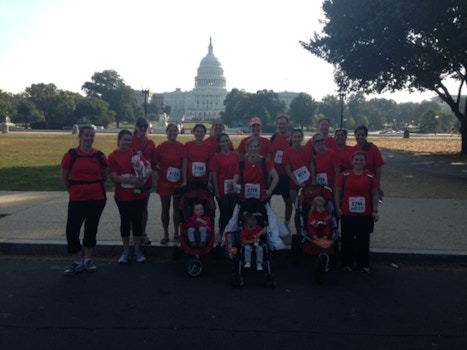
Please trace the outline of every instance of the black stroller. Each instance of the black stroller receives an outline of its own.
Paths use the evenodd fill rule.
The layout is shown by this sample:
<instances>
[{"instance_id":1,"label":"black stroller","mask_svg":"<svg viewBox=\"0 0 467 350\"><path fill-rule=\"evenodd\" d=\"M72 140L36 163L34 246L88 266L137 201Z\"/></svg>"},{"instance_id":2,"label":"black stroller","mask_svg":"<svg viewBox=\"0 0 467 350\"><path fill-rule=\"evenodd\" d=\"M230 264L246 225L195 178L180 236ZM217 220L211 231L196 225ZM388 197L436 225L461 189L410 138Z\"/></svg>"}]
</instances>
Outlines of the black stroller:
<instances>
[{"instance_id":1,"label":"black stroller","mask_svg":"<svg viewBox=\"0 0 467 350\"><path fill-rule=\"evenodd\" d=\"M238 222L240 230L233 232L226 232L225 237L227 253L232 262L231 286L241 288L244 284L244 266L245 248L241 241L241 232L243 225L243 218L245 213L249 213L255 216L258 225L266 229L268 225L268 220L267 211L264 203L257 199L248 199L244 202L238 202ZM259 245L263 248L263 265L265 273L263 285L267 288L275 288L275 281L271 271L270 254L270 250L268 245L267 234L260 235Z\"/></svg>"}]
</instances>

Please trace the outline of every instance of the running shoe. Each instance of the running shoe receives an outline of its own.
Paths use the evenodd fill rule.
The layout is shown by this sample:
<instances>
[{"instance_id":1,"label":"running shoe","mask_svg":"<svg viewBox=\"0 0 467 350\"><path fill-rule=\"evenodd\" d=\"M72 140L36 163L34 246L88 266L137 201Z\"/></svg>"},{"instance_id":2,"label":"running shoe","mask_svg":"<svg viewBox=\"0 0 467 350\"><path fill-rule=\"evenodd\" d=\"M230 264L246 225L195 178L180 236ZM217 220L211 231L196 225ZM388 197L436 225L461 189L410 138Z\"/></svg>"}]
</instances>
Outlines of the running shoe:
<instances>
[{"instance_id":1,"label":"running shoe","mask_svg":"<svg viewBox=\"0 0 467 350\"><path fill-rule=\"evenodd\" d=\"M74 262L64 271L64 275L65 275L69 276L74 275L85 270L85 265L82 263Z\"/></svg>"},{"instance_id":2,"label":"running shoe","mask_svg":"<svg viewBox=\"0 0 467 350\"><path fill-rule=\"evenodd\" d=\"M118 258L118 263L120 264L124 264L128 263L128 262L130 258L130 253L127 251L123 251L123 252L119 259Z\"/></svg>"}]
</instances>

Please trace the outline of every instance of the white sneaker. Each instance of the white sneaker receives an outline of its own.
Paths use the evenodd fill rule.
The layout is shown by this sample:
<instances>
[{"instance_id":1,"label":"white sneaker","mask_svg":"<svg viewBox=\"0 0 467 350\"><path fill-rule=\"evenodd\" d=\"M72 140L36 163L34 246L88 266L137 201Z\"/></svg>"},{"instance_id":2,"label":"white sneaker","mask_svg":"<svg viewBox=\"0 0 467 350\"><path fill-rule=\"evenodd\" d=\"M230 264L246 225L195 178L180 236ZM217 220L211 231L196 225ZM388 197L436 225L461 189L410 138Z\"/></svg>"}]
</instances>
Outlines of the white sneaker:
<instances>
[{"instance_id":1,"label":"white sneaker","mask_svg":"<svg viewBox=\"0 0 467 350\"><path fill-rule=\"evenodd\" d=\"M257 264L257 269L258 271L262 271L263 269L263 268L262 264Z\"/></svg>"},{"instance_id":2,"label":"white sneaker","mask_svg":"<svg viewBox=\"0 0 467 350\"><path fill-rule=\"evenodd\" d=\"M147 260L146 259L142 252L140 251L138 251L135 255L135 256L137 263L143 263Z\"/></svg>"},{"instance_id":3,"label":"white sneaker","mask_svg":"<svg viewBox=\"0 0 467 350\"><path fill-rule=\"evenodd\" d=\"M245 268L251 268L251 263L249 262L245 262L244 267Z\"/></svg>"},{"instance_id":4,"label":"white sneaker","mask_svg":"<svg viewBox=\"0 0 467 350\"><path fill-rule=\"evenodd\" d=\"M130 253L127 251L123 251L123 252L119 259L118 258L118 263L120 264L124 264L128 263L128 262L130 258Z\"/></svg>"}]
</instances>

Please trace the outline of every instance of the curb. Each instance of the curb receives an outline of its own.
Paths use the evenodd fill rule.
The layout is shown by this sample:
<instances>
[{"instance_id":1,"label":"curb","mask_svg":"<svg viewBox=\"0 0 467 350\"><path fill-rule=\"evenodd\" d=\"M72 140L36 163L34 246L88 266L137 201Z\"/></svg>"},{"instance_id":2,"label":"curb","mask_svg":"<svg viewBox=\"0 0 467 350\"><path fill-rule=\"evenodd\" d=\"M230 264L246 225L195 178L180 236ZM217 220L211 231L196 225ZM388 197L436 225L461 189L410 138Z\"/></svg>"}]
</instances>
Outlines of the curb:
<instances>
[{"instance_id":1,"label":"curb","mask_svg":"<svg viewBox=\"0 0 467 350\"><path fill-rule=\"evenodd\" d=\"M371 261L378 263L405 264L455 265L462 265L467 267L467 251L416 250L410 249L388 249L374 248L370 250ZM9 239L5 240L0 240L0 254L22 255L45 256L68 256L66 242L55 240L32 240ZM161 258L172 258L181 256L181 249L179 244L170 242L166 246L159 243L154 243L150 245L145 245L141 248L145 256ZM120 241L102 241L94 248L94 256L113 256L118 257L122 251L122 245ZM283 261L290 261L289 246L282 250L273 252L273 259Z\"/></svg>"}]
</instances>

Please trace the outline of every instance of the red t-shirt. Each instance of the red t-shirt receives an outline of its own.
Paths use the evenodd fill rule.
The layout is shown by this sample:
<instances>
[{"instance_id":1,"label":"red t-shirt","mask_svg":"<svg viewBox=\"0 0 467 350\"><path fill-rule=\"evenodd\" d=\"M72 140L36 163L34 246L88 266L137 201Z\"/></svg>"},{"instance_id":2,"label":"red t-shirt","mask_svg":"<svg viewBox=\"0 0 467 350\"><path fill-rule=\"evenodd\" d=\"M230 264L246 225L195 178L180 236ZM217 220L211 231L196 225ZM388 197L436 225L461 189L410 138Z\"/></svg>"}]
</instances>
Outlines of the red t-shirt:
<instances>
[{"instance_id":1,"label":"red t-shirt","mask_svg":"<svg viewBox=\"0 0 467 350\"><path fill-rule=\"evenodd\" d=\"M219 152L218 148L218 144L217 137L213 136L209 136L208 138L203 141L208 144L209 144L214 152ZM230 140L230 150L233 151L234 151L234 148L232 143Z\"/></svg>"},{"instance_id":2,"label":"red t-shirt","mask_svg":"<svg viewBox=\"0 0 467 350\"><path fill-rule=\"evenodd\" d=\"M233 178L236 170L237 170L240 160L238 154L232 151L227 155L220 152L216 153L212 160L210 164L210 171L217 173L217 178L219 193L221 197L228 195L233 196L235 195L235 190L233 187Z\"/></svg>"},{"instance_id":3,"label":"red t-shirt","mask_svg":"<svg viewBox=\"0 0 467 350\"><path fill-rule=\"evenodd\" d=\"M319 214L311 210L310 211L307 220L307 225L308 233L312 236L318 233L321 231L322 236L318 238L322 238L327 237L325 238L331 239L331 226L330 221L324 224L321 224L316 227L313 226L312 223L315 220L319 222L323 222L330 217L330 214L326 211L322 212L324 213Z\"/></svg>"},{"instance_id":4,"label":"red t-shirt","mask_svg":"<svg viewBox=\"0 0 467 350\"><path fill-rule=\"evenodd\" d=\"M170 143L166 141L157 146L153 154L152 165L159 165L158 178L158 187L163 186L168 183L172 185L181 185L183 179L182 176L182 171L183 159L186 158L186 149L184 145L177 141L174 143Z\"/></svg>"},{"instance_id":5,"label":"red t-shirt","mask_svg":"<svg viewBox=\"0 0 467 350\"><path fill-rule=\"evenodd\" d=\"M326 185L334 189L336 178L336 173L340 166L340 162L334 151L328 148L325 153L318 153L314 155L315 163L316 180L316 184L321 185Z\"/></svg>"},{"instance_id":6,"label":"red t-shirt","mask_svg":"<svg viewBox=\"0 0 467 350\"><path fill-rule=\"evenodd\" d=\"M190 141L185 143L186 156L187 162L187 183L194 182L194 181L199 182L207 183L209 179L209 170L210 162L213 156L214 156L214 152L210 145L204 142L200 144L197 144L196 141Z\"/></svg>"},{"instance_id":7,"label":"red t-shirt","mask_svg":"<svg viewBox=\"0 0 467 350\"><path fill-rule=\"evenodd\" d=\"M73 181L79 181L90 182L92 183L80 184L76 184L69 187L69 199L72 201L102 200L106 198L105 190L102 183L93 181L104 181L105 170L97 158L93 156L99 151L93 148L92 147L90 153L83 153L78 146L76 149L77 157L69 174L68 178ZM70 153L66 152L62 158L61 164L61 168L65 170L69 170L70 164L72 157ZM107 165L106 155L102 155L103 160Z\"/></svg>"},{"instance_id":8,"label":"red t-shirt","mask_svg":"<svg viewBox=\"0 0 467 350\"><path fill-rule=\"evenodd\" d=\"M266 177L267 179L267 174L264 173L263 168L260 164L252 163L246 158L244 162L245 167L243 173L243 177L241 196L241 200L244 200L250 198L262 199L263 195L267 188ZM266 169L268 173L273 168L273 164L271 160L266 159ZM240 166L238 163L235 173L237 175L241 175Z\"/></svg>"},{"instance_id":9,"label":"red t-shirt","mask_svg":"<svg viewBox=\"0 0 467 350\"><path fill-rule=\"evenodd\" d=\"M364 150L360 147L357 145L354 146L351 152L351 157L357 150L362 150L366 153L367 157L365 168L367 170L372 174L376 174L376 169L384 165L384 161L382 157L381 153L378 147L374 144L372 144L369 149L370 150Z\"/></svg>"},{"instance_id":10,"label":"red t-shirt","mask_svg":"<svg viewBox=\"0 0 467 350\"><path fill-rule=\"evenodd\" d=\"M131 147L128 151L122 152L117 149L110 154L108 159L109 165L109 173L114 173L118 176L124 176L128 177L135 176L135 173L132 164L132 157L135 152ZM138 194L134 192L136 186L129 184L115 183L114 198L119 201L127 201L138 200L147 197L147 193L142 193ZM141 159L146 165L150 164L141 155Z\"/></svg>"},{"instance_id":11,"label":"red t-shirt","mask_svg":"<svg viewBox=\"0 0 467 350\"><path fill-rule=\"evenodd\" d=\"M337 148L334 150L339 160L340 166L340 171L343 171L348 169L352 169L352 161L353 147L347 145L342 149L337 149Z\"/></svg>"},{"instance_id":12,"label":"red t-shirt","mask_svg":"<svg viewBox=\"0 0 467 350\"><path fill-rule=\"evenodd\" d=\"M283 136L277 132L271 139L271 145L272 159L274 163L274 166L278 174L282 175L286 174L285 165L283 157L284 150L290 147L290 134Z\"/></svg>"},{"instance_id":13,"label":"red t-shirt","mask_svg":"<svg viewBox=\"0 0 467 350\"><path fill-rule=\"evenodd\" d=\"M311 148L306 146L301 146L298 150L292 147L287 148L284 152L284 164L288 164L292 173L298 181L307 185L311 185L313 181L310 165L313 161L314 157ZM290 189L297 189L297 186L291 178L290 185Z\"/></svg>"},{"instance_id":14,"label":"red t-shirt","mask_svg":"<svg viewBox=\"0 0 467 350\"><path fill-rule=\"evenodd\" d=\"M352 171L345 171L340 174L336 186L338 189L342 189L341 205L341 209L344 215L360 216L371 215L372 213L372 189L378 189L378 184L377 179L372 174L365 170L362 175L357 175ZM346 177L345 184L344 183L344 177Z\"/></svg>"},{"instance_id":15,"label":"red t-shirt","mask_svg":"<svg viewBox=\"0 0 467 350\"><path fill-rule=\"evenodd\" d=\"M326 148L331 149L335 149L335 147L336 143L334 137L330 136L329 135L326 139L325 137L325 144ZM310 138L306 144L306 146L308 146L311 148L313 148L313 138Z\"/></svg>"},{"instance_id":16,"label":"red t-shirt","mask_svg":"<svg viewBox=\"0 0 467 350\"><path fill-rule=\"evenodd\" d=\"M254 229L250 230L244 228L241 233L241 241L250 241L254 239L255 239L259 232L260 232L264 229L261 226L257 225L256 225Z\"/></svg>"},{"instance_id":17,"label":"red t-shirt","mask_svg":"<svg viewBox=\"0 0 467 350\"><path fill-rule=\"evenodd\" d=\"M271 145L269 139L260 136L258 139L259 141L259 152L258 150L259 155L266 157L271 155L272 151L271 150ZM246 153L246 145L247 141L253 136L249 136L242 139L237 149L237 150L240 154L245 155Z\"/></svg>"},{"instance_id":18,"label":"red t-shirt","mask_svg":"<svg viewBox=\"0 0 467 350\"><path fill-rule=\"evenodd\" d=\"M203 224L199 222L197 222L198 217L193 215L187 221L187 227L192 228L199 229L200 227L204 227L208 229L210 228L210 224L211 220L209 216L203 216L200 218L207 222L207 224Z\"/></svg>"},{"instance_id":19,"label":"red t-shirt","mask_svg":"<svg viewBox=\"0 0 467 350\"><path fill-rule=\"evenodd\" d=\"M156 147L154 142L148 138L147 138L143 140L139 139L136 135L132 135L132 142L131 147L141 155L147 160L151 160ZM153 184L153 176L149 177L146 183L147 186L152 188Z\"/></svg>"}]
</instances>

